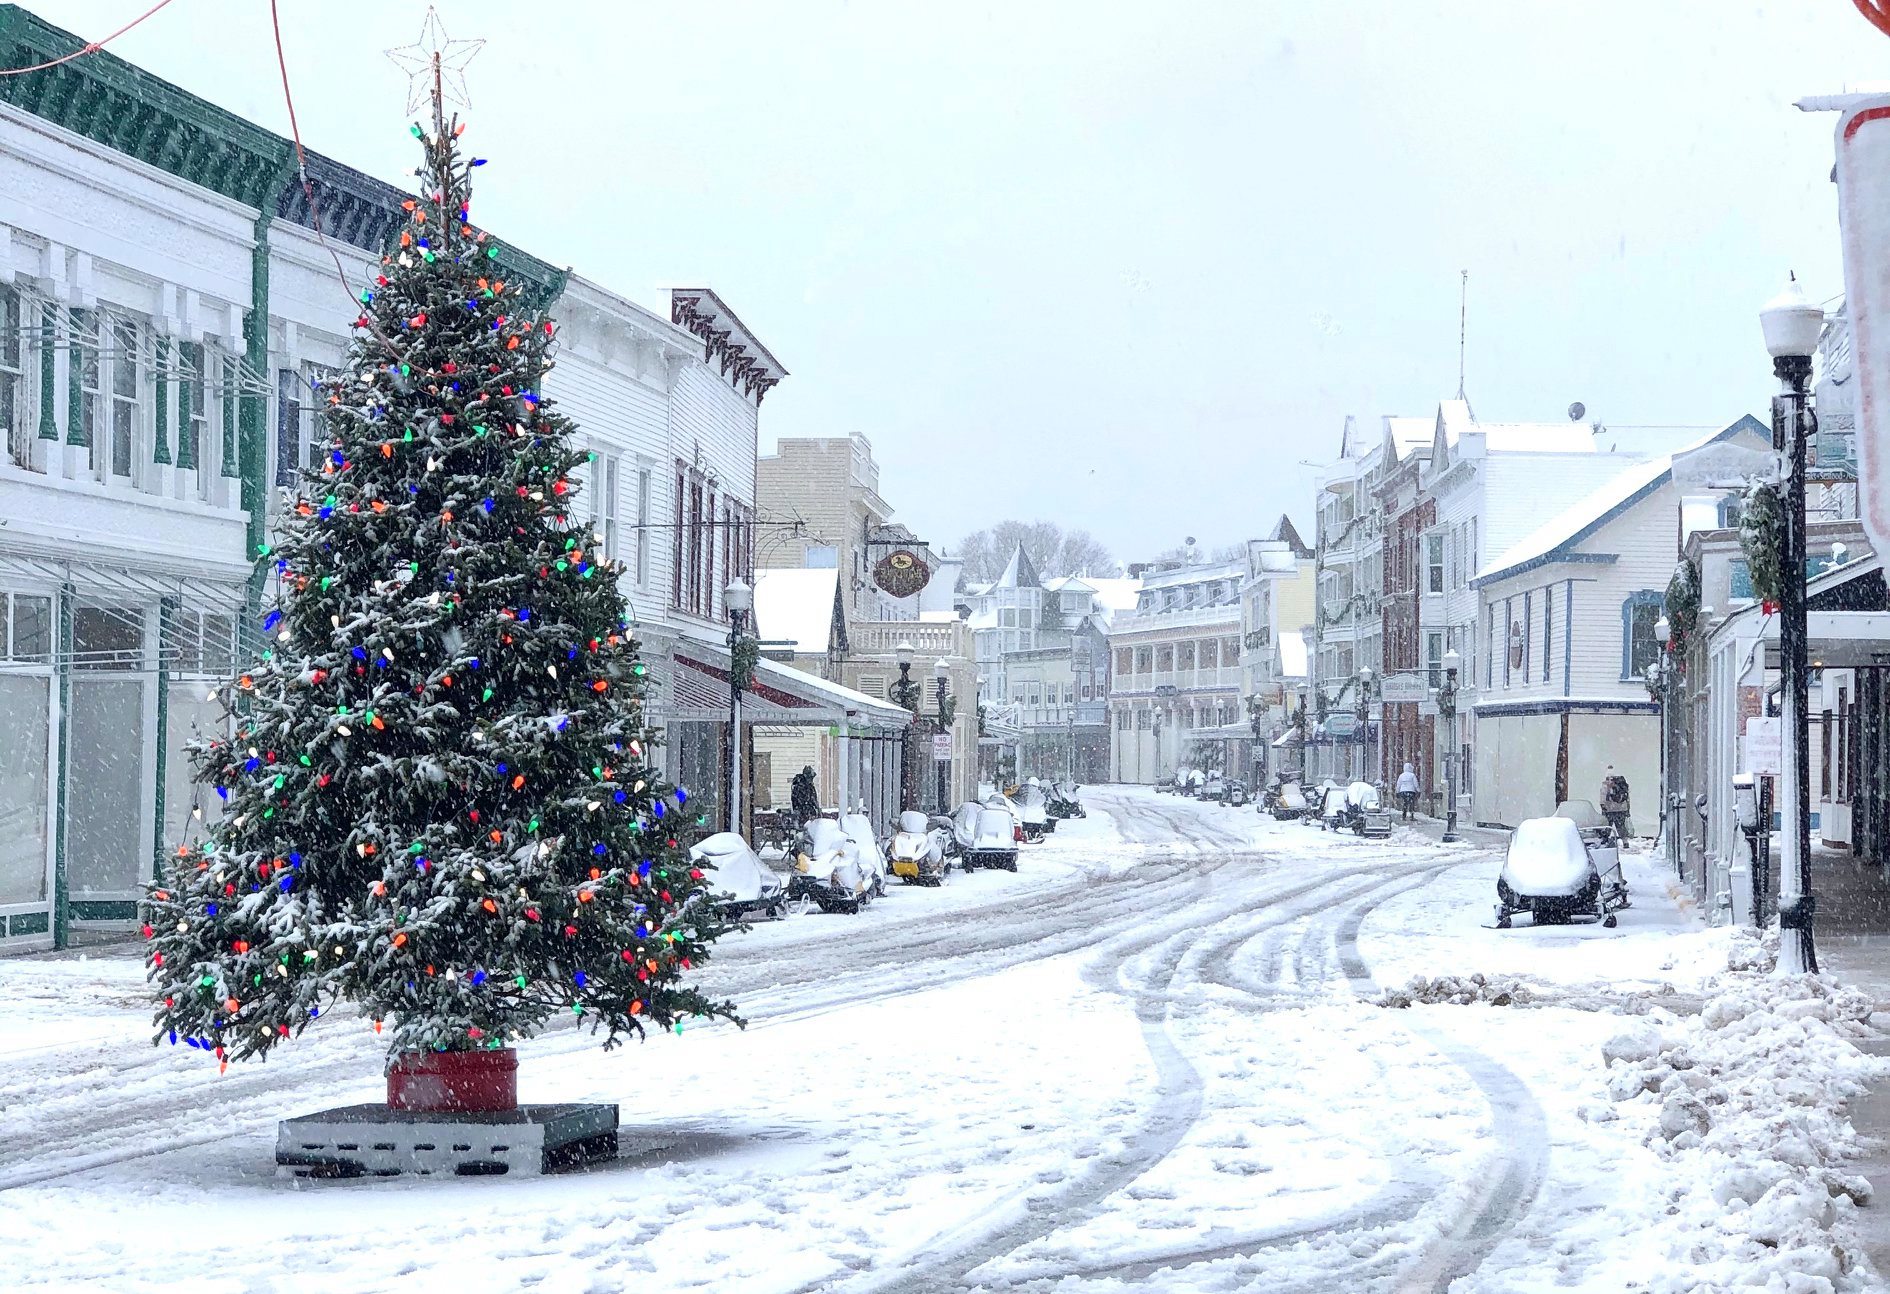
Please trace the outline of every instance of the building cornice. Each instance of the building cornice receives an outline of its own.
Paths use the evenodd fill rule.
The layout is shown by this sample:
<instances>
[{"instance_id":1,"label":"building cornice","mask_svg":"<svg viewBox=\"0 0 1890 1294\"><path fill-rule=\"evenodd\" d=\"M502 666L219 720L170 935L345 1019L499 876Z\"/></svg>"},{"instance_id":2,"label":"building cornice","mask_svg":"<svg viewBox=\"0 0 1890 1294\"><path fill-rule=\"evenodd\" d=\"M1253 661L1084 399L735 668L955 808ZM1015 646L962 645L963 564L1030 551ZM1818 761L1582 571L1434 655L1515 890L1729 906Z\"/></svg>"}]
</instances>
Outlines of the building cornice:
<instances>
[{"instance_id":1,"label":"building cornice","mask_svg":"<svg viewBox=\"0 0 1890 1294\"><path fill-rule=\"evenodd\" d=\"M293 171L293 149L286 140L101 50L84 57L0 80L0 100L258 211L275 212L282 186ZM0 64L21 68L85 50L87 43L15 5L0 5Z\"/></svg>"},{"instance_id":2,"label":"building cornice","mask_svg":"<svg viewBox=\"0 0 1890 1294\"><path fill-rule=\"evenodd\" d=\"M703 340L705 362L719 364L721 374L758 403L789 372L710 288L678 288L671 291L672 321Z\"/></svg>"}]
</instances>

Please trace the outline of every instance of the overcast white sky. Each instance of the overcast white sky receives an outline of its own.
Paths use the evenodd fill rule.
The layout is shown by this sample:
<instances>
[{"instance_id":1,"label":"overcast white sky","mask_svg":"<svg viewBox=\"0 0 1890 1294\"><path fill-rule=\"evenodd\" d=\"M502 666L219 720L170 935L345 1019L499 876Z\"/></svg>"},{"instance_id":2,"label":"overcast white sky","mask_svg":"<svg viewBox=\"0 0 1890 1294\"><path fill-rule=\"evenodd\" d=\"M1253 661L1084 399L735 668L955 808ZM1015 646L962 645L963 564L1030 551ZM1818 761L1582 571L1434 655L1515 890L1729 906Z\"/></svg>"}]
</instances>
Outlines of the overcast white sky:
<instances>
[{"instance_id":1,"label":"overcast white sky","mask_svg":"<svg viewBox=\"0 0 1890 1294\"><path fill-rule=\"evenodd\" d=\"M1470 269L1468 396L1486 420L1559 419L1573 399L1614 423L1724 423L1762 409L1771 385L1754 313L1794 267L1815 299L1840 292L1829 115L1801 115L1793 99L1890 76L1890 46L1842 0L1728 6L1723 0L1374 0L926 3L440 0L449 33L490 41L471 67L470 144L490 159L474 207L484 224L532 251L659 309L659 284L712 285L793 372L762 406L762 437L867 434L882 468L882 493L923 537L942 544L1007 515L1091 528L1126 561L1194 535L1211 545L1262 532L1282 510L1310 520L1309 460L1332 456L1344 415L1424 414L1456 390L1458 270ZM380 51L415 39L426 6L418 0L281 0L299 118L308 145L397 183L414 164L401 75ZM178 0L112 50L218 104L287 132L264 0ZM90 39L146 8L146 0L36 0L27 7Z\"/></svg>"}]
</instances>

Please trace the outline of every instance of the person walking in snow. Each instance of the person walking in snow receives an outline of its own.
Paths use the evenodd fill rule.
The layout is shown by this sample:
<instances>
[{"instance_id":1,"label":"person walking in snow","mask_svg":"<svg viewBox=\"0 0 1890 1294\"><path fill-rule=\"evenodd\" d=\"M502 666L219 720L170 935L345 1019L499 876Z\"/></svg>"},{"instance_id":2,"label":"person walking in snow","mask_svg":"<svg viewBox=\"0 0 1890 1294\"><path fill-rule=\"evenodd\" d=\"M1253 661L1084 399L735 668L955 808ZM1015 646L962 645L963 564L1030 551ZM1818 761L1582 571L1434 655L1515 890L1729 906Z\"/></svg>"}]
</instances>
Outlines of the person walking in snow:
<instances>
[{"instance_id":1,"label":"person walking in snow","mask_svg":"<svg viewBox=\"0 0 1890 1294\"><path fill-rule=\"evenodd\" d=\"M803 770L791 780L791 810L801 826L805 826L808 821L821 815L815 781L815 772L811 766L804 766Z\"/></svg>"},{"instance_id":2,"label":"person walking in snow","mask_svg":"<svg viewBox=\"0 0 1890 1294\"><path fill-rule=\"evenodd\" d=\"M1402 811L1403 820L1408 821L1412 820L1417 799L1421 788L1412 762L1405 762L1396 783L1395 791Z\"/></svg>"},{"instance_id":3,"label":"person walking in snow","mask_svg":"<svg viewBox=\"0 0 1890 1294\"><path fill-rule=\"evenodd\" d=\"M1626 842L1629 832L1630 791L1627 779L1615 771L1614 765L1607 765L1601 787L1601 811L1620 841Z\"/></svg>"}]
</instances>

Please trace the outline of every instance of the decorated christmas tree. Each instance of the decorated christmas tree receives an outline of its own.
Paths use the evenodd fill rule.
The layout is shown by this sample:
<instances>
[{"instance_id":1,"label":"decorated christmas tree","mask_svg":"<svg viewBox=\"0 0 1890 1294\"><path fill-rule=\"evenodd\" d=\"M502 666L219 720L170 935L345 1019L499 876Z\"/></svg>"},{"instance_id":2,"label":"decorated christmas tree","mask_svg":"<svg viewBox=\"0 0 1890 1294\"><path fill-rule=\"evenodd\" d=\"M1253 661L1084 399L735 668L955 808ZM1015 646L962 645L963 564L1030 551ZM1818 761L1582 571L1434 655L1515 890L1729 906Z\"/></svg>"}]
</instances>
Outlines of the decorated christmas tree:
<instances>
[{"instance_id":1,"label":"decorated christmas tree","mask_svg":"<svg viewBox=\"0 0 1890 1294\"><path fill-rule=\"evenodd\" d=\"M226 803L206 842L172 856L149 897L149 976L159 998L158 1039L207 1049L223 1060L266 1054L345 1000L390 1036L390 1055L500 1047L574 1011L611 1042L699 1015L734 1016L685 982L723 928L685 849L695 816L684 791L662 784L643 719L644 674L612 565L571 512L585 453L573 446L573 427L540 393L554 343L554 324L526 307L500 267L495 243L469 223L470 161L457 151L461 127L436 112L433 134L413 128L425 151L420 194L362 304L347 368L322 390L325 461L304 479L268 554L276 595L260 621L262 647L234 688L233 738L197 746L196 771Z\"/></svg>"}]
</instances>

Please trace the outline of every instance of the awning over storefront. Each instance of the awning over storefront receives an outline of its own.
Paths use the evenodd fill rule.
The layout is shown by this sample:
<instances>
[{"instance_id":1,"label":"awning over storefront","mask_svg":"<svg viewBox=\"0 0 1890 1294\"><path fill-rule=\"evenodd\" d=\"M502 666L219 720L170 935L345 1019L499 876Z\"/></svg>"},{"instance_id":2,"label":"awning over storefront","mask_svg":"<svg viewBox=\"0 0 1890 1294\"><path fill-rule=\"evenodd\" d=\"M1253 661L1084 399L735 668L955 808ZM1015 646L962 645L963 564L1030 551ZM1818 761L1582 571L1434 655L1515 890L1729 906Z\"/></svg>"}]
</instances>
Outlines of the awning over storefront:
<instances>
[{"instance_id":1,"label":"awning over storefront","mask_svg":"<svg viewBox=\"0 0 1890 1294\"><path fill-rule=\"evenodd\" d=\"M1302 731L1296 724L1271 742L1274 749L1303 745Z\"/></svg>"},{"instance_id":2,"label":"awning over storefront","mask_svg":"<svg viewBox=\"0 0 1890 1294\"><path fill-rule=\"evenodd\" d=\"M884 733L901 732L912 723L912 715L905 709L766 659L757 662L754 682L742 695L743 724L757 727L786 726L846 727ZM726 722L731 708L727 650L684 641L675 648L667 698L649 708L653 720Z\"/></svg>"},{"instance_id":3,"label":"awning over storefront","mask_svg":"<svg viewBox=\"0 0 1890 1294\"><path fill-rule=\"evenodd\" d=\"M207 610L240 611L244 605L247 571L231 568L225 573L184 573L157 568L70 560L12 552L0 553L0 580L56 588L69 582L82 600L113 598L135 603L175 599L183 606Z\"/></svg>"},{"instance_id":4,"label":"awning over storefront","mask_svg":"<svg viewBox=\"0 0 1890 1294\"><path fill-rule=\"evenodd\" d=\"M1879 667L1890 665L1890 613L1863 611L1814 611L1807 614L1807 656L1812 667L1838 669ZM1763 620L1762 631L1766 646L1768 667L1776 668L1778 664L1779 619L1773 615Z\"/></svg>"}]
</instances>

